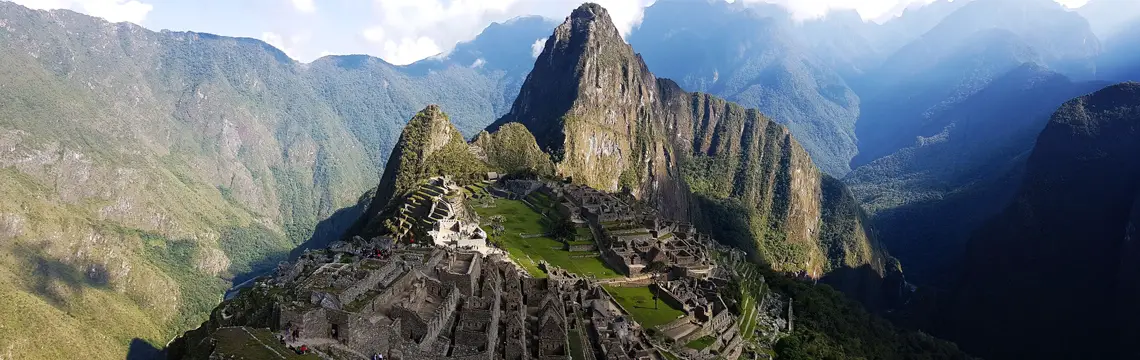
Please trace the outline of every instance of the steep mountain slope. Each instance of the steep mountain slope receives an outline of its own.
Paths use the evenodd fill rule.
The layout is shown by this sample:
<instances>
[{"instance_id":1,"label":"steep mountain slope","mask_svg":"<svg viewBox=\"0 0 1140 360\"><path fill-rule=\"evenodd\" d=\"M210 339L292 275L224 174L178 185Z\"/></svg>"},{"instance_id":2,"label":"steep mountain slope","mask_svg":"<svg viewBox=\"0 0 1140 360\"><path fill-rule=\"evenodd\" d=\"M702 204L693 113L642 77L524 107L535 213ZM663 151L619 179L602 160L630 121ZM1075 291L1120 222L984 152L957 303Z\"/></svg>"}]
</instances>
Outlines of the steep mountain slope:
<instances>
[{"instance_id":1,"label":"steep mountain slope","mask_svg":"<svg viewBox=\"0 0 1140 360\"><path fill-rule=\"evenodd\" d=\"M1125 82L1067 102L1053 116L1029 158L1024 181L1012 204L979 231L971 242L963 278L944 318L945 335L960 340L963 346L989 358L1094 358L1113 359L1134 358L1139 355L1133 341L1140 332L1140 317L1134 306L1140 298L1137 286L1140 273L1140 248L1135 245L1136 211L1140 195L1140 133L1140 84Z\"/></svg>"},{"instance_id":2,"label":"steep mountain slope","mask_svg":"<svg viewBox=\"0 0 1140 360\"><path fill-rule=\"evenodd\" d=\"M989 86L944 112L934 123L943 127L922 130L932 136L919 138L910 146L856 169L845 179L859 200L872 214L881 239L904 264L908 264L908 273L921 282L945 280L946 268L960 263L966 240L974 229L1004 206L1016 190L1025 155L1031 150L1034 140L1058 106L1071 98L1096 90L1108 84L1071 81L1066 77L1031 63L1017 68L993 81Z\"/></svg>"},{"instance_id":3,"label":"steep mountain slope","mask_svg":"<svg viewBox=\"0 0 1140 360\"><path fill-rule=\"evenodd\" d=\"M6 201L0 202L0 218L4 219L0 245L0 285L9 290L0 302L0 328L21 330L0 332L0 349L32 358L121 358L134 337L161 344L174 334L199 323L232 281L276 263L296 245L311 239L339 235L363 209L359 197L376 184L385 159L407 118L429 102L453 107L463 133L471 136L504 112L523 76L489 58L482 67L452 64L418 72L364 56L325 57L311 64L299 64L261 41L182 32L153 32L131 24L112 24L68 11L33 11L8 2L0 2L0 115L0 188ZM515 45L529 55L530 42ZM38 337L59 339L50 345Z\"/></svg>"},{"instance_id":4,"label":"steep mountain slope","mask_svg":"<svg viewBox=\"0 0 1140 360\"><path fill-rule=\"evenodd\" d=\"M654 206L665 217L703 221L724 241L733 241L781 271L800 271L817 278L834 269L868 266L881 277L887 257L865 231L855 203L842 201L846 191L824 191L827 180L786 128L767 119L759 112L706 94L688 93L669 80L655 78L632 48L621 39L606 10L592 3L576 9L548 40L511 111L491 125L490 131L516 121L528 127L542 148L554 154L557 172L578 182L609 191L626 191ZM834 221L825 222L825 214L844 214Z\"/></svg>"},{"instance_id":5,"label":"steep mountain slope","mask_svg":"<svg viewBox=\"0 0 1140 360\"><path fill-rule=\"evenodd\" d=\"M1100 50L1100 45L1085 19L1050 0L978 0L964 5L920 38L902 48L875 70L854 84L864 106L855 130L859 140L859 153L852 162L853 167L861 166L912 144L916 137L936 135L923 130L939 129L947 125L939 122L941 114L983 89L1000 76L1027 62L1033 62L1071 77L1082 79L1091 78L1095 70L1094 61Z\"/></svg>"},{"instance_id":6,"label":"steep mountain slope","mask_svg":"<svg viewBox=\"0 0 1140 360\"><path fill-rule=\"evenodd\" d=\"M858 36L842 39L818 37L810 38L813 34L857 34L857 32L834 32L827 27L800 28L785 10L774 5L750 5L700 1L659 1L646 9L642 24L629 38L630 43L644 55L646 62L662 76L676 79L686 90L712 93L747 107L754 107L789 128L820 167L829 174L841 176L850 170L847 163L857 151L853 128L858 114L859 100L832 66L846 70L866 63L875 49L855 44L867 41ZM816 53L843 56L823 58Z\"/></svg>"}]
</instances>

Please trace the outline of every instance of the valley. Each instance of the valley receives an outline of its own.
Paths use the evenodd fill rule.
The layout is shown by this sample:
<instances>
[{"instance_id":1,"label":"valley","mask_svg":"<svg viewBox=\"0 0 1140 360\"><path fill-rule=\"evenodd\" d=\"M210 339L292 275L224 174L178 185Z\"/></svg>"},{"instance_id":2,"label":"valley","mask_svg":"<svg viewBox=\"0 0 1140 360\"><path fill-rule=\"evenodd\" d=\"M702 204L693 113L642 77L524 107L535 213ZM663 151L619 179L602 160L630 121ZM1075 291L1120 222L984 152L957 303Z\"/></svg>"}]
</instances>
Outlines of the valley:
<instances>
[{"instance_id":1,"label":"valley","mask_svg":"<svg viewBox=\"0 0 1140 360\"><path fill-rule=\"evenodd\" d=\"M857 10L835 8L805 19L800 8L759 1L659 0L641 7L632 28L627 10L583 3L562 20L530 15L493 23L437 55L399 66L369 55L326 55L304 63L262 40L114 23L68 10L35 10L0 0L0 251L0 351L0 358L176 359L237 358L483 358L803 359L1134 358L1129 343L1140 317L1127 306L1136 299L1135 199L1133 154L1140 6L1121 0L1094 0L1076 9L1051 0L940 0L904 6L873 22Z\"/></svg>"}]
</instances>

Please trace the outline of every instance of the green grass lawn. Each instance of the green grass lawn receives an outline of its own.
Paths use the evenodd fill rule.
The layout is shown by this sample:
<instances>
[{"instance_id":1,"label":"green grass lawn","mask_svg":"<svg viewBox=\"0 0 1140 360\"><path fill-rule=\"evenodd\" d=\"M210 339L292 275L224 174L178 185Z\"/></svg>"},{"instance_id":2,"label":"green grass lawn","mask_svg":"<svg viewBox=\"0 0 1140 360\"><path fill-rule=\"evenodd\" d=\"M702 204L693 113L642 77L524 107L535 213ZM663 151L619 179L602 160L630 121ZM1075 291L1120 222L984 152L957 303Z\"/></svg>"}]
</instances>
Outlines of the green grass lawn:
<instances>
[{"instance_id":1,"label":"green grass lawn","mask_svg":"<svg viewBox=\"0 0 1140 360\"><path fill-rule=\"evenodd\" d=\"M710 346L715 342L715 338L708 336L702 337L689 342L686 346L692 349L698 350L702 350Z\"/></svg>"},{"instance_id":2,"label":"green grass lawn","mask_svg":"<svg viewBox=\"0 0 1140 360\"><path fill-rule=\"evenodd\" d=\"M642 327L647 329L656 327L673 321L684 314L681 310L673 308L663 301L658 302L656 310L651 290L647 287L617 287L605 286L606 290L623 306Z\"/></svg>"},{"instance_id":3,"label":"green grass lawn","mask_svg":"<svg viewBox=\"0 0 1140 360\"><path fill-rule=\"evenodd\" d=\"M599 278L609 278L622 277L617 272L607 267L600 257L572 258L571 255L578 255L565 251L561 242L545 236L530 238L522 238L519 234L541 234L547 232L545 218L521 201L500 198L495 201L496 205L490 208L474 207L479 216L485 220L495 215L503 215L505 219L504 224L505 232L493 240L499 241L510 256L534 277L545 277L545 273L538 268L538 261L544 260L551 264L581 275L593 275Z\"/></svg>"},{"instance_id":4,"label":"green grass lawn","mask_svg":"<svg viewBox=\"0 0 1140 360\"><path fill-rule=\"evenodd\" d=\"M230 356L235 359L320 359L313 353L301 355L289 350L276 339L273 333L265 329L255 329L240 327L219 329L211 336L218 340L215 352Z\"/></svg>"},{"instance_id":5,"label":"green grass lawn","mask_svg":"<svg viewBox=\"0 0 1140 360\"><path fill-rule=\"evenodd\" d=\"M582 346L583 344L578 331L573 329L567 331L569 346L569 351L572 359L586 359L585 352Z\"/></svg>"}]
</instances>

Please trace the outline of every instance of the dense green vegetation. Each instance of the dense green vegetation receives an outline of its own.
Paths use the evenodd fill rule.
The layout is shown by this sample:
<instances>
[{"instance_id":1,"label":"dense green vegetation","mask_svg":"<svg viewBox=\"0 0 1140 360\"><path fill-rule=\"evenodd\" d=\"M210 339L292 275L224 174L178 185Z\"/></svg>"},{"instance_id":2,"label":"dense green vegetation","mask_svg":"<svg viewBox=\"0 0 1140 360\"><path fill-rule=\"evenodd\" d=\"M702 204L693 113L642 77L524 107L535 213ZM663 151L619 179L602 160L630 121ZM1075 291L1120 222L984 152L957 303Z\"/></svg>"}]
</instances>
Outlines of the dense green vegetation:
<instances>
[{"instance_id":1,"label":"dense green vegetation","mask_svg":"<svg viewBox=\"0 0 1140 360\"><path fill-rule=\"evenodd\" d=\"M771 290L793 299L794 327L791 335L779 341L774 349L779 359L970 359L953 344L919 332L904 330L896 327L886 320L868 312L858 303L826 285L816 285L791 279L761 269Z\"/></svg>"},{"instance_id":2,"label":"dense green vegetation","mask_svg":"<svg viewBox=\"0 0 1140 360\"><path fill-rule=\"evenodd\" d=\"M482 149L491 167L500 173L550 177L554 175L554 168L549 156L539 148L534 137L521 123L510 123L499 127L497 131L492 134L485 131L476 136L472 144Z\"/></svg>"}]
</instances>

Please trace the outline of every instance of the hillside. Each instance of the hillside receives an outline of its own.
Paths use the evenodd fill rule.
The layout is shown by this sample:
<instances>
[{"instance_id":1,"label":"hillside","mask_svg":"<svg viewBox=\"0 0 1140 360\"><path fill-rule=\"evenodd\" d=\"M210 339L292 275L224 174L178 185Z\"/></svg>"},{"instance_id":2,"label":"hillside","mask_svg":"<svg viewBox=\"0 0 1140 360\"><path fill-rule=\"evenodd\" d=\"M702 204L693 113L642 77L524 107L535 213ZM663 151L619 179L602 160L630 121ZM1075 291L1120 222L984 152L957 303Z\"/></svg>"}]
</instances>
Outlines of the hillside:
<instances>
[{"instance_id":1,"label":"hillside","mask_svg":"<svg viewBox=\"0 0 1140 360\"><path fill-rule=\"evenodd\" d=\"M0 1L0 147L0 188L6 200L0 204L0 286L11 290L0 302L0 328L21 330L0 332L4 350L32 358L120 358L135 338L157 345L201 322L229 286L273 265L301 243L320 244L341 234L364 209L360 196L373 188L406 120L430 102L451 107L462 135L472 136L505 111L524 77L517 66L488 57L480 69L460 57L480 54L483 48L512 49L495 40L504 34L538 39L553 27L532 19L500 24L499 31L460 47L466 50L425 64L397 67L367 56L330 56L302 65L261 41L186 32L155 32L127 23L114 24L68 11L35 11ZM529 43L516 46L529 57ZM36 339L59 339L50 345Z\"/></svg>"},{"instance_id":2,"label":"hillside","mask_svg":"<svg viewBox=\"0 0 1140 360\"><path fill-rule=\"evenodd\" d=\"M598 189L628 192L670 218L695 220L721 232L713 235L747 250L779 271L800 272L817 278L836 269L868 266L881 278L888 257L865 231L859 210L846 191L824 191L827 180L787 129L758 112L710 95L686 92L670 80L656 78L633 49L620 38L605 9L589 4L575 10L548 40L510 112L490 126L491 131L514 121L525 125L535 136L540 147L553 154L558 174ZM828 214L842 214L833 219L824 217Z\"/></svg>"},{"instance_id":3,"label":"hillside","mask_svg":"<svg viewBox=\"0 0 1140 360\"><path fill-rule=\"evenodd\" d=\"M987 358L1098 358L1113 359L1134 358L1139 355L1132 343L1140 332L1135 319L1140 319L1134 305L1140 298L1136 285L1140 270L1140 253L1134 243L1140 187L1140 164L1135 156L1139 151L1140 85L1126 82L1071 100L1054 113L1028 159L1024 180L1012 203L1000 214L991 219L971 240L963 275L941 318L944 336L959 340L963 347Z\"/></svg>"},{"instance_id":4,"label":"hillside","mask_svg":"<svg viewBox=\"0 0 1140 360\"><path fill-rule=\"evenodd\" d=\"M1067 100L1096 90L1106 85L1098 82L1076 82L1036 64L1028 63L997 78L984 89L945 111L924 134L907 147L858 168L844 179L861 203L872 215L882 240L907 267L912 279L926 283L946 283L948 270L960 263L969 236L986 219L1000 211L1016 191L1026 156L1032 148L1034 140L1047 123L1051 113Z\"/></svg>"}]
</instances>

